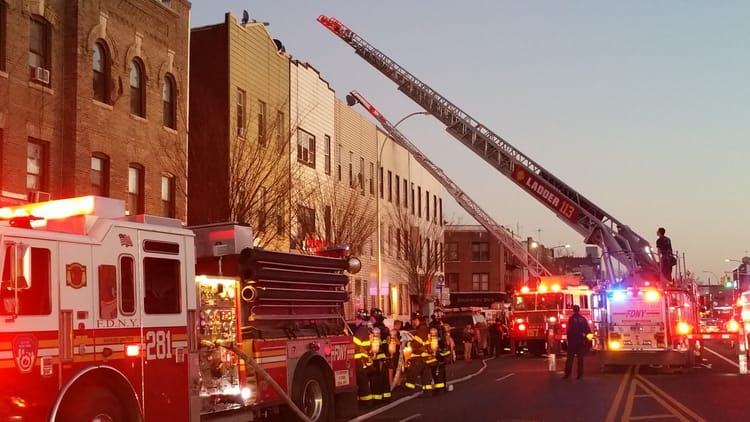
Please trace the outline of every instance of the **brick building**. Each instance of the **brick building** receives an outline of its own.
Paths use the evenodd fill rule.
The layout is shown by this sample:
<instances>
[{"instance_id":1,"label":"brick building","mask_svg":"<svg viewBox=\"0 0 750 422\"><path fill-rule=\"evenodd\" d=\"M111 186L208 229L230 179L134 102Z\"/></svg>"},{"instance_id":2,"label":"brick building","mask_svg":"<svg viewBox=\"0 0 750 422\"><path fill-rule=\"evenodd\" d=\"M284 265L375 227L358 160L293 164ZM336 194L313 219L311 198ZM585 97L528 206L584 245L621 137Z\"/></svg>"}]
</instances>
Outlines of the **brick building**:
<instances>
[{"instance_id":1,"label":"brick building","mask_svg":"<svg viewBox=\"0 0 750 422\"><path fill-rule=\"evenodd\" d=\"M491 296L493 292L509 292L523 280L523 269L518 266L514 257L487 230L480 226L468 225L445 226L445 285L452 295L451 306L462 305L455 300L456 295L469 293L473 296L484 294Z\"/></svg>"},{"instance_id":2,"label":"brick building","mask_svg":"<svg viewBox=\"0 0 750 422\"><path fill-rule=\"evenodd\" d=\"M160 1L126 0L115 2L0 0L0 100L1 202L5 204L95 194L126 200L128 212L185 217L185 196L187 65L190 2L183 0Z\"/></svg>"}]
</instances>

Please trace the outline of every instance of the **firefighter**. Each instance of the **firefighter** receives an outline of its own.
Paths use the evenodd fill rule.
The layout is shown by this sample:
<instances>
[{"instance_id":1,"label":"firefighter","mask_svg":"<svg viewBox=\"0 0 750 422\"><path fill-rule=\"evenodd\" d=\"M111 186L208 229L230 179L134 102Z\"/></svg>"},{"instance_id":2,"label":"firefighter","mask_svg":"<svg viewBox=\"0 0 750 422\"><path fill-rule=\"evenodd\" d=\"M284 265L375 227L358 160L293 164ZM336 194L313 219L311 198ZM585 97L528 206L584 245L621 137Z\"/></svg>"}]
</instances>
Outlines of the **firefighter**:
<instances>
[{"instance_id":1,"label":"firefighter","mask_svg":"<svg viewBox=\"0 0 750 422\"><path fill-rule=\"evenodd\" d=\"M414 329L413 339L407 343L404 353L409 355L408 360L408 367L406 373L406 381L404 385L407 389L415 389L420 388L424 392L432 391L430 367L426 363L431 356L429 346L429 329L422 314L418 311L411 314L411 318Z\"/></svg>"},{"instance_id":2,"label":"firefighter","mask_svg":"<svg viewBox=\"0 0 750 422\"><path fill-rule=\"evenodd\" d=\"M372 395L370 385L370 375L373 363L371 356L371 331L367 324L369 320L369 316L366 309L359 309L355 315L355 324L353 340L355 347L356 375L358 391L357 394L360 407L366 407L372 404Z\"/></svg>"},{"instance_id":3,"label":"firefighter","mask_svg":"<svg viewBox=\"0 0 750 422\"><path fill-rule=\"evenodd\" d=\"M383 312L377 308L372 308L370 312L370 319L373 329L373 343L372 348L374 369L370 378L370 382L374 403L389 402L391 397L390 386L388 380L388 372L390 365L388 354L389 328L385 326ZM380 345L375 345L376 341Z\"/></svg>"},{"instance_id":4,"label":"firefighter","mask_svg":"<svg viewBox=\"0 0 750 422\"><path fill-rule=\"evenodd\" d=\"M447 334L443 322L443 312L441 308L436 308L433 313L432 317L432 321L430 325L430 344L432 352L432 356L429 360L430 369L431 368L434 392L436 394L446 391L446 366L449 360L451 353L447 339Z\"/></svg>"}]
</instances>

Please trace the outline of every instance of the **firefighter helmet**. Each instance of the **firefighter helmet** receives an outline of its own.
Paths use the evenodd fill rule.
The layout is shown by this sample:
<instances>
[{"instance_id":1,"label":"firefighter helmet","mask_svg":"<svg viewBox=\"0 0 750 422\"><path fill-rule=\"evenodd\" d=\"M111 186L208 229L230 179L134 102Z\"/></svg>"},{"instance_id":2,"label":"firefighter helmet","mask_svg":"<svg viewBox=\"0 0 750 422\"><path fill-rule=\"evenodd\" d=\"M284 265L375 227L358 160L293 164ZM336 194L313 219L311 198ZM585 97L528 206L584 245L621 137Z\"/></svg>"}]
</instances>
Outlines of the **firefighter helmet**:
<instances>
[{"instance_id":1,"label":"firefighter helmet","mask_svg":"<svg viewBox=\"0 0 750 422\"><path fill-rule=\"evenodd\" d=\"M441 308L437 308L433 311L433 315L434 319L438 320L442 320L444 313L442 309Z\"/></svg>"},{"instance_id":2,"label":"firefighter helmet","mask_svg":"<svg viewBox=\"0 0 750 422\"><path fill-rule=\"evenodd\" d=\"M411 313L411 320L416 320L414 319L422 320L424 316L420 311L416 311Z\"/></svg>"},{"instance_id":3,"label":"firefighter helmet","mask_svg":"<svg viewBox=\"0 0 750 422\"><path fill-rule=\"evenodd\" d=\"M383 311L377 308L372 308L370 311L370 316L375 318L377 322L382 322L384 319Z\"/></svg>"},{"instance_id":4,"label":"firefighter helmet","mask_svg":"<svg viewBox=\"0 0 750 422\"><path fill-rule=\"evenodd\" d=\"M360 309L356 311L355 316L356 319L367 320L369 319L369 315L367 309Z\"/></svg>"}]
</instances>

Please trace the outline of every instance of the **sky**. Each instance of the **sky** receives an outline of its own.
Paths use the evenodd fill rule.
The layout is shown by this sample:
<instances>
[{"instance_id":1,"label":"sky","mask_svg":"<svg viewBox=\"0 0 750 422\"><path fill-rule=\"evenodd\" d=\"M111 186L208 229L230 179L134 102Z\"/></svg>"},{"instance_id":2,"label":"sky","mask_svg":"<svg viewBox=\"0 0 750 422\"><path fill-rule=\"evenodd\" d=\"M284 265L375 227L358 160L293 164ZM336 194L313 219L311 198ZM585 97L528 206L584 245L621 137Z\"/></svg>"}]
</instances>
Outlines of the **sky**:
<instances>
[{"instance_id":1,"label":"sky","mask_svg":"<svg viewBox=\"0 0 750 422\"><path fill-rule=\"evenodd\" d=\"M421 108L397 90L396 85L355 54L351 48L315 20L320 14L335 17L375 47L609 214L655 245L657 227L665 227L674 249L685 259L686 267L706 283L737 267L724 261L750 255L750 54L750 36L750 1L701 2L697 1L622 2L608 1L544 1L348 0L192 0L191 27L223 22L227 10L239 18L246 9L251 19L268 22L271 36L280 40L295 59L312 64L342 99L351 90L359 91L392 122ZM583 238L555 215L447 133L437 119L419 114L398 125L403 133L500 224L513 228L522 237L532 236L549 247L569 243L572 254L584 254ZM448 199L444 215L455 224L477 224L457 205Z\"/></svg>"}]
</instances>

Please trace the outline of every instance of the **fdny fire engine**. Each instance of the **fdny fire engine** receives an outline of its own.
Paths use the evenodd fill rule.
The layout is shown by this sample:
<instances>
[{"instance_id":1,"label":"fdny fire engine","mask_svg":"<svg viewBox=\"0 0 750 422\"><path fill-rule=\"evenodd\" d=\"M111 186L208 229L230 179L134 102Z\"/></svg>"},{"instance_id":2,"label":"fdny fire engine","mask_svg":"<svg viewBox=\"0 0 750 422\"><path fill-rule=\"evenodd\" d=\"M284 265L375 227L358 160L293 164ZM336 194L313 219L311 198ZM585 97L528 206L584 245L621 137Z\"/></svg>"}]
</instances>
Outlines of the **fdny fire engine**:
<instances>
[{"instance_id":1,"label":"fdny fire engine","mask_svg":"<svg viewBox=\"0 0 750 422\"><path fill-rule=\"evenodd\" d=\"M575 305L580 305L580 314L591 322L591 299L593 291L585 284L580 283L580 277L566 276L541 277L539 284L533 289L528 286L523 286L518 293L513 294L510 332L511 352L518 354L528 351L537 354L548 352L558 352L565 348L566 340L566 328L567 322L573 312L571 308Z\"/></svg>"},{"instance_id":2,"label":"fdny fire engine","mask_svg":"<svg viewBox=\"0 0 750 422\"><path fill-rule=\"evenodd\" d=\"M278 412L294 413L304 420L323 421L334 420L334 397L353 399L356 390L352 337L344 334L340 308L346 298L347 271L356 272L360 267L357 258L336 258L272 252L252 247L251 228L229 224L187 229L174 219L143 215L126 217L123 201L91 196L0 209L0 275L0 421L144 421L252 420Z\"/></svg>"},{"instance_id":3,"label":"fdny fire engine","mask_svg":"<svg viewBox=\"0 0 750 422\"><path fill-rule=\"evenodd\" d=\"M592 318L597 327L597 342L611 361L620 363L689 364L696 346L695 339L700 337L697 320L697 299L695 286L687 282L665 280L661 275L658 258L652 251L647 240L542 166L407 70L337 19L322 14L316 20L354 49L354 52L397 85L399 90L444 125L449 134L551 211L570 227L581 235L586 244L598 246L601 250L605 279L597 288L597 294L591 297ZM623 311L625 315L657 312L656 306L642 298L655 296L651 289L658 293L658 319L620 318ZM649 345L642 341L641 331L651 330L650 325L655 325ZM381 117L375 116L398 140L402 137ZM615 260L626 269L624 274L619 274ZM521 263L528 263L521 253L517 253ZM507 242L506 247L513 251L513 242ZM619 303L611 299L622 297Z\"/></svg>"}]
</instances>

